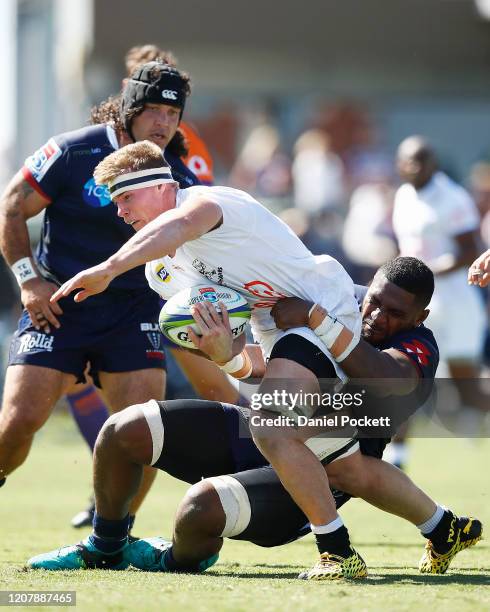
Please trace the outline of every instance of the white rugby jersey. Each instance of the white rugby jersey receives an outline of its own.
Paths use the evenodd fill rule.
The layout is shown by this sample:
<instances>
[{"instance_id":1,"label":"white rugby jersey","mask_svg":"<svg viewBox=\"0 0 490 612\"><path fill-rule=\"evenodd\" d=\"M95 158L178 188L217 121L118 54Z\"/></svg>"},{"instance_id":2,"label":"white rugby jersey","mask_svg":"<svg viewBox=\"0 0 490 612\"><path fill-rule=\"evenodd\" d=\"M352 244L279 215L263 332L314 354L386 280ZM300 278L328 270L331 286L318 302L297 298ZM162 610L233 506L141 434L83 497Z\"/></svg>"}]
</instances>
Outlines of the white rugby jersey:
<instances>
[{"instance_id":1,"label":"white rugby jersey","mask_svg":"<svg viewBox=\"0 0 490 612\"><path fill-rule=\"evenodd\" d=\"M277 330L269 311L278 299L284 297L297 296L320 304L350 327L355 333L360 327L360 314L354 295L353 282L344 269L336 260L328 256L314 257L287 225L248 194L242 191L226 187L210 187L194 186L177 192L176 208L180 207L187 199L196 195L202 195L217 203L223 211L223 221L220 227L178 248L174 257L164 257L146 264L146 276L151 287L166 300L183 288L203 283L207 280L233 288L246 298L253 310L251 323L254 333Z\"/></svg>"},{"instance_id":2,"label":"white rugby jersey","mask_svg":"<svg viewBox=\"0 0 490 612\"><path fill-rule=\"evenodd\" d=\"M456 255L459 249L455 236L478 229L480 220L476 206L468 192L442 172L437 172L426 186L419 190L408 184L403 185L397 190L393 216L393 226L399 245L401 255L418 257L430 267L437 258L445 254ZM435 276L435 290L429 306L430 313L427 323L437 339L442 359L479 359L481 352L481 348L485 325L485 314L483 304L475 288L467 285L467 270L463 267L452 272Z\"/></svg>"},{"instance_id":3,"label":"white rugby jersey","mask_svg":"<svg viewBox=\"0 0 490 612\"><path fill-rule=\"evenodd\" d=\"M480 220L476 206L467 191L442 172L437 172L428 184L418 191L410 184L403 184L396 193L393 217L393 226L399 245L401 255L417 257L429 265L440 256L448 253L455 255L458 248L454 236L478 229Z\"/></svg>"}]
</instances>

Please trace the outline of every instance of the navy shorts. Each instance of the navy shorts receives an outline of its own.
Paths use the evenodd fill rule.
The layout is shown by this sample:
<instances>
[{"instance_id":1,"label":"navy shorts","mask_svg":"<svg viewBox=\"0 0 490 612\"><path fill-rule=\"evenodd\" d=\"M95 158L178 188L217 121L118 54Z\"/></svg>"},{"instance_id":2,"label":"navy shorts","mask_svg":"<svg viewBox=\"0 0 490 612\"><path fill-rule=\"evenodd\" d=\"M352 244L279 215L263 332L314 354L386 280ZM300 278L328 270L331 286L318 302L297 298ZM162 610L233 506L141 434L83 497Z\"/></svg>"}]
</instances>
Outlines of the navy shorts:
<instances>
[{"instance_id":1,"label":"navy shorts","mask_svg":"<svg viewBox=\"0 0 490 612\"><path fill-rule=\"evenodd\" d=\"M50 335L35 329L27 312L23 312L10 345L9 365L26 364L50 368L75 375L78 382L84 382L86 365L90 364L89 373L99 387L98 372L127 372L151 368L165 369L165 358L162 335L158 325L159 304L157 295L143 291L121 293L90 297L87 302L75 304L71 297L59 302L64 314L59 316L61 327L55 330L52 325Z\"/></svg>"}]
</instances>

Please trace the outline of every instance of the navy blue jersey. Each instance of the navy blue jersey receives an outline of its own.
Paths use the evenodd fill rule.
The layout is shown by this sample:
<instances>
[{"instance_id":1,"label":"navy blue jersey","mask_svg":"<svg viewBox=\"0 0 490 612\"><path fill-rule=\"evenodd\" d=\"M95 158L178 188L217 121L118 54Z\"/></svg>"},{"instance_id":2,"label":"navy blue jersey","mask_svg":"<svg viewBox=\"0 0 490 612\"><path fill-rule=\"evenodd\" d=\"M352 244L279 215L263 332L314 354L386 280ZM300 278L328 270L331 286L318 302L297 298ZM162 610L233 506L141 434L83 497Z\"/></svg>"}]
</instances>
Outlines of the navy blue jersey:
<instances>
[{"instance_id":1,"label":"navy blue jersey","mask_svg":"<svg viewBox=\"0 0 490 612\"><path fill-rule=\"evenodd\" d=\"M404 331L398 333L388 339L383 343L375 347L382 351L390 348L394 348L407 355L414 364L418 371L420 376L429 380L434 378L439 362L439 351L433 332L422 324L417 327ZM361 310L362 304L367 292L368 287L354 284L355 296Z\"/></svg>"},{"instance_id":2,"label":"navy blue jersey","mask_svg":"<svg viewBox=\"0 0 490 612\"><path fill-rule=\"evenodd\" d=\"M439 361L439 351L433 332L422 324L417 327L397 333L384 343L378 346L379 350L384 350L393 348L407 355L415 366L419 373L420 377L430 380L434 378L436 373Z\"/></svg>"},{"instance_id":3,"label":"navy blue jersey","mask_svg":"<svg viewBox=\"0 0 490 612\"><path fill-rule=\"evenodd\" d=\"M112 127L105 125L95 125L53 137L33 155L27 158L22 169L24 178L43 196L51 201L45 211L41 237L36 254L37 261L43 276L60 284L84 269L94 266L112 255L134 234L134 230L118 217L105 186L96 186L93 177L93 172L98 163L118 147L117 138ZM143 267L138 267L114 279L108 289L109 294L123 290L151 291L147 285ZM176 156L168 155L167 159L182 189L200 183L194 174Z\"/></svg>"},{"instance_id":4,"label":"navy blue jersey","mask_svg":"<svg viewBox=\"0 0 490 612\"><path fill-rule=\"evenodd\" d=\"M385 427L364 429L359 428L358 436L362 453L380 458L386 445L399 427L403 423L429 400L434 389L434 380L439 361L439 351L433 333L422 324L417 327L397 333L375 347L379 350L395 349L407 355L414 365L420 377L420 381L413 392L404 396L391 396L382 398L369 395L356 416L390 417L390 427ZM355 285L355 295L361 309L368 288L360 285Z\"/></svg>"}]
</instances>

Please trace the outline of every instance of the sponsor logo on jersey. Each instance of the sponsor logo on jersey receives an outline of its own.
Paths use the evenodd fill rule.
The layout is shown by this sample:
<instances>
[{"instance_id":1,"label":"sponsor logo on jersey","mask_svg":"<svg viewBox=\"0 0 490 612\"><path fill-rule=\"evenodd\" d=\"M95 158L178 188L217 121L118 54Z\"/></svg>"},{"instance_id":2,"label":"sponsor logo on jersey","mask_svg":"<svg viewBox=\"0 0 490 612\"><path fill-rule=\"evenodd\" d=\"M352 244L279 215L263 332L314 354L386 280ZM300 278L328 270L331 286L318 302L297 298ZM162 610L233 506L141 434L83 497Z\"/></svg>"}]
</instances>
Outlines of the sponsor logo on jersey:
<instances>
[{"instance_id":1,"label":"sponsor logo on jersey","mask_svg":"<svg viewBox=\"0 0 490 612\"><path fill-rule=\"evenodd\" d=\"M163 282L169 282L170 280L170 275L163 264L158 264L155 268L155 273L158 278Z\"/></svg>"},{"instance_id":2,"label":"sponsor logo on jersey","mask_svg":"<svg viewBox=\"0 0 490 612\"><path fill-rule=\"evenodd\" d=\"M431 355L431 353L427 347L418 340L414 340L410 343L406 342L402 342L402 345L408 354L417 358L419 365L427 366L429 362L429 358Z\"/></svg>"},{"instance_id":3,"label":"sponsor logo on jersey","mask_svg":"<svg viewBox=\"0 0 490 612\"><path fill-rule=\"evenodd\" d=\"M211 281L217 284L223 284L223 267L218 267L214 268L210 266L208 266L203 262L197 259L192 262L193 267L201 274Z\"/></svg>"},{"instance_id":4,"label":"sponsor logo on jersey","mask_svg":"<svg viewBox=\"0 0 490 612\"><path fill-rule=\"evenodd\" d=\"M100 154L103 150L99 147L93 147L95 148L85 149L80 149L76 150L72 153L74 157L81 156L87 156L91 155Z\"/></svg>"},{"instance_id":5,"label":"sponsor logo on jersey","mask_svg":"<svg viewBox=\"0 0 490 612\"><path fill-rule=\"evenodd\" d=\"M35 180L39 182L42 180L46 173L53 164L62 154L62 152L60 148L52 137L46 144L25 160L25 165L29 170Z\"/></svg>"},{"instance_id":6,"label":"sponsor logo on jersey","mask_svg":"<svg viewBox=\"0 0 490 612\"><path fill-rule=\"evenodd\" d=\"M177 100L177 92L176 90L164 89L161 94L163 98L173 100Z\"/></svg>"},{"instance_id":7,"label":"sponsor logo on jersey","mask_svg":"<svg viewBox=\"0 0 490 612\"><path fill-rule=\"evenodd\" d=\"M24 335L20 338L19 347L16 354L30 353L52 352L53 348L54 336L40 333L29 333Z\"/></svg>"},{"instance_id":8,"label":"sponsor logo on jersey","mask_svg":"<svg viewBox=\"0 0 490 612\"><path fill-rule=\"evenodd\" d=\"M272 308L278 300L287 296L274 289L269 283L259 280L255 280L244 284L244 289L254 296L262 299L261 301L253 304L253 308Z\"/></svg>"},{"instance_id":9,"label":"sponsor logo on jersey","mask_svg":"<svg viewBox=\"0 0 490 612\"><path fill-rule=\"evenodd\" d=\"M104 207L112 203L111 202L109 191L106 185L96 185L94 178L93 177L85 183L83 191L83 200L89 205L95 208Z\"/></svg>"},{"instance_id":10,"label":"sponsor logo on jersey","mask_svg":"<svg viewBox=\"0 0 490 612\"><path fill-rule=\"evenodd\" d=\"M143 332L151 332L158 331L159 329L158 323L148 322L144 322L140 324L140 330Z\"/></svg>"}]
</instances>

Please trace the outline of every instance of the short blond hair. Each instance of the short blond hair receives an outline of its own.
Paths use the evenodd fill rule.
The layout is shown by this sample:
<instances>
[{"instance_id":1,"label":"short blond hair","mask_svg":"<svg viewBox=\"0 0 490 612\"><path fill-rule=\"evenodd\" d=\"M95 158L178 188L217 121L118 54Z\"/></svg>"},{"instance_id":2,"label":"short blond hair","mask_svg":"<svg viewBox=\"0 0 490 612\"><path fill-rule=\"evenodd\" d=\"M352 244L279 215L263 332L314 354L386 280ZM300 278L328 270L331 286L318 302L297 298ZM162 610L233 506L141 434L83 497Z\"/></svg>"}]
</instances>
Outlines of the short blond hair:
<instances>
[{"instance_id":1,"label":"short blond hair","mask_svg":"<svg viewBox=\"0 0 490 612\"><path fill-rule=\"evenodd\" d=\"M170 167L163 156L161 149L153 142L145 140L125 146L106 157L96 167L94 173L94 178L97 185L108 184L121 175L132 172L154 168Z\"/></svg>"},{"instance_id":2,"label":"short blond hair","mask_svg":"<svg viewBox=\"0 0 490 612\"><path fill-rule=\"evenodd\" d=\"M138 68L147 63L153 61L157 61L175 67L177 66L177 60L171 51L162 49L156 45L152 44L134 46L127 51L125 58L125 64L128 78Z\"/></svg>"}]
</instances>

